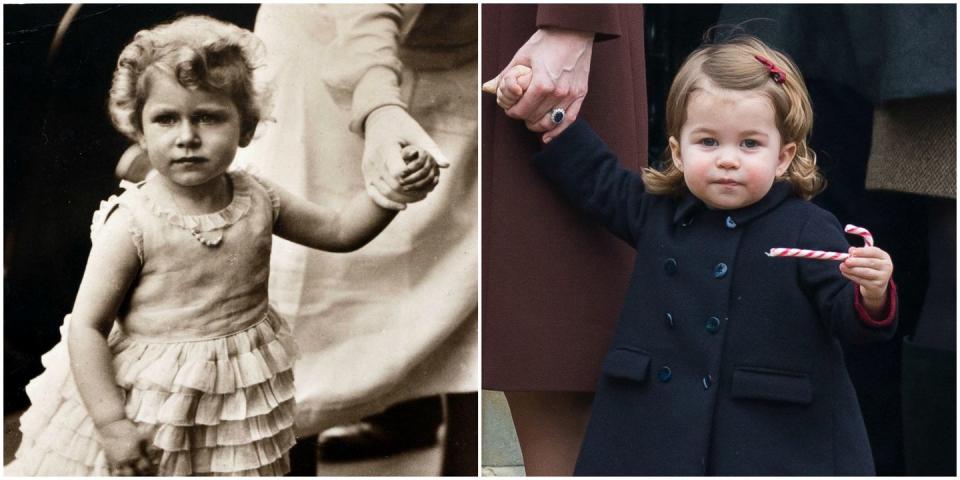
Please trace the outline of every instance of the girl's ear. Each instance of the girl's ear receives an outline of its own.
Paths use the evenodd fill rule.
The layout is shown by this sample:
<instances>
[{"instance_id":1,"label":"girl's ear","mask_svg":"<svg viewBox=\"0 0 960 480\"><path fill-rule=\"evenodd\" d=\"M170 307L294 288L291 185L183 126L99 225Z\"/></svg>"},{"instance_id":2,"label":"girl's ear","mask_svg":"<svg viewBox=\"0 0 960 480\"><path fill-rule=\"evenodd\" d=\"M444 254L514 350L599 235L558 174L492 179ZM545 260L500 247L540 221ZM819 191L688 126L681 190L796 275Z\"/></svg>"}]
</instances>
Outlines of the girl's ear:
<instances>
[{"instance_id":1,"label":"girl's ear","mask_svg":"<svg viewBox=\"0 0 960 480\"><path fill-rule=\"evenodd\" d=\"M783 176L789 167L797 152L797 146L795 142L791 142L782 147L778 159L778 164L776 170L776 176L779 177Z\"/></svg>"},{"instance_id":2,"label":"girl's ear","mask_svg":"<svg viewBox=\"0 0 960 480\"><path fill-rule=\"evenodd\" d=\"M680 147L679 143L675 137L671 136L668 141L671 153L672 160L674 165L679 171L683 172L683 163L681 155Z\"/></svg>"}]
</instances>

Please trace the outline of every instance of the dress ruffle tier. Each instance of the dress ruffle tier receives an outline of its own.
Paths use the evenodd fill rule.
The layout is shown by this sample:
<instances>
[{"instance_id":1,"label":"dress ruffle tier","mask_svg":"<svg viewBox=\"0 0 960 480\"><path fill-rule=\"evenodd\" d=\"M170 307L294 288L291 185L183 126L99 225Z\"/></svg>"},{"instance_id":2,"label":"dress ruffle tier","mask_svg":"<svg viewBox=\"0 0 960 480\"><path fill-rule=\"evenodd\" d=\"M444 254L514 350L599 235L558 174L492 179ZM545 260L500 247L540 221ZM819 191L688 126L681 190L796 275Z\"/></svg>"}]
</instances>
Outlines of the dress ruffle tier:
<instances>
[{"instance_id":1,"label":"dress ruffle tier","mask_svg":"<svg viewBox=\"0 0 960 480\"><path fill-rule=\"evenodd\" d=\"M109 337L117 383L126 392L125 413L141 430L152 434L154 446L162 450L158 474L166 476L205 475L282 476L289 471L288 451L294 444L294 393L292 367L298 352L288 326L272 310L262 321L240 332L216 338L183 342L171 342L127 336L115 328ZM83 404L69 368L67 345L68 318L61 330L62 341L41 358L45 371L26 387L32 406L20 419L23 439L15 461L4 470L7 475L109 475L105 455L97 440L94 425Z\"/></svg>"}]
</instances>

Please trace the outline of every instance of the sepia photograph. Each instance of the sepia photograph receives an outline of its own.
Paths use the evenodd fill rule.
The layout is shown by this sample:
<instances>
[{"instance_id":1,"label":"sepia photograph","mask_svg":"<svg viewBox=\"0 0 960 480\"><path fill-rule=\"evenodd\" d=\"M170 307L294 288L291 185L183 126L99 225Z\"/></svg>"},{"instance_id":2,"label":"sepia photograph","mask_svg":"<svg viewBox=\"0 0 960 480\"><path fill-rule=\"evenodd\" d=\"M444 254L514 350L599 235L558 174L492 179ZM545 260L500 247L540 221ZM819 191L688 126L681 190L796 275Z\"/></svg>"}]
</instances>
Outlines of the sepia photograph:
<instances>
[{"instance_id":1,"label":"sepia photograph","mask_svg":"<svg viewBox=\"0 0 960 480\"><path fill-rule=\"evenodd\" d=\"M478 476L478 448L478 6L474 4L256 5L4 4L4 474L12 476L216 475L265 476Z\"/></svg>"}]
</instances>

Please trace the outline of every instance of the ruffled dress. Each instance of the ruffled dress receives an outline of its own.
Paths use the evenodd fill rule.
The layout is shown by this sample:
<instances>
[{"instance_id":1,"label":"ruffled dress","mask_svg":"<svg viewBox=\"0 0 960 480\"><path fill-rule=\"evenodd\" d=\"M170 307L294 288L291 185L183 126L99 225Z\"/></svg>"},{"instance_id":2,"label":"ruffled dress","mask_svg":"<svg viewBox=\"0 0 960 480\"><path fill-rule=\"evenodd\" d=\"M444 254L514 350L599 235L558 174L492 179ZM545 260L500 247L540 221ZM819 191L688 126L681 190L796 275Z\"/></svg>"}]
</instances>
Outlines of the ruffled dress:
<instances>
[{"instance_id":1,"label":"ruffled dress","mask_svg":"<svg viewBox=\"0 0 960 480\"><path fill-rule=\"evenodd\" d=\"M288 450L295 444L293 363L298 353L288 325L270 308L267 298L271 233L279 208L277 196L255 176L242 170L228 173L234 190L231 204L217 213L195 216L179 215L154 202L141 188L143 184L120 183L126 192L101 203L92 226L92 237L116 208L126 209L132 219L131 236L141 260L141 271L108 338L117 384L124 390L126 414L141 431L151 433L161 475L284 476L289 470ZM109 476L108 465L91 418L84 407L71 372L67 343L70 315L61 328L62 341L41 358L45 371L26 386L32 405L20 418L23 439L14 461L5 470L5 475ZM224 235L217 247L204 246L191 234L192 228L208 239Z\"/></svg>"}]
</instances>

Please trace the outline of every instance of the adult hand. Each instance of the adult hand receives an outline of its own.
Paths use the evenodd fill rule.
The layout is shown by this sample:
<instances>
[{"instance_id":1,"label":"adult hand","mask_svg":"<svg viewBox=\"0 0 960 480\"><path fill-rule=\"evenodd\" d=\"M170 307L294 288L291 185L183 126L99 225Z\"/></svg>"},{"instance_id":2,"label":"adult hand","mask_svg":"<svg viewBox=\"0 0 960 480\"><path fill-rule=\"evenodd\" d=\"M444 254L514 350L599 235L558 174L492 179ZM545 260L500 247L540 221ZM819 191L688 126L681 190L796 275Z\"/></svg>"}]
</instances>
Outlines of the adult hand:
<instances>
[{"instance_id":1,"label":"adult hand","mask_svg":"<svg viewBox=\"0 0 960 480\"><path fill-rule=\"evenodd\" d=\"M375 109L365 120L365 140L362 163L362 169L366 190L375 202L385 208L402 210L406 204L422 200L430 192L422 190L404 190L401 180L408 173L403 151L404 147L413 146L424 150L432 157L438 167L443 168L449 167L449 163L432 138L424 130L403 108L392 104Z\"/></svg>"},{"instance_id":2,"label":"adult hand","mask_svg":"<svg viewBox=\"0 0 960 480\"><path fill-rule=\"evenodd\" d=\"M128 419L122 419L110 423L98 429L104 450L109 465L111 476L152 476L158 473L159 458L155 454L160 453L158 449L149 449L152 440L148 434L140 432L134 423Z\"/></svg>"},{"instance_id":3,"label":"adult hand","mask_svg":"<svg viewBox=\"0 0 960 480\"><path fill-rule=\"evenodd\" d=\"M558 135L576 119L587 90L594 35L590 32L549 28L541 28L521 47L495 80L499 85L501 76L516 64L531 66L532 76L529 86L518 103L506 111L507 116L525 121L527 128L536 132L544 132L543 141L547 142ZM565 109L564 120L559 124L554 124L547 114L557 106Z\"/></svg>"}]
</instances>

